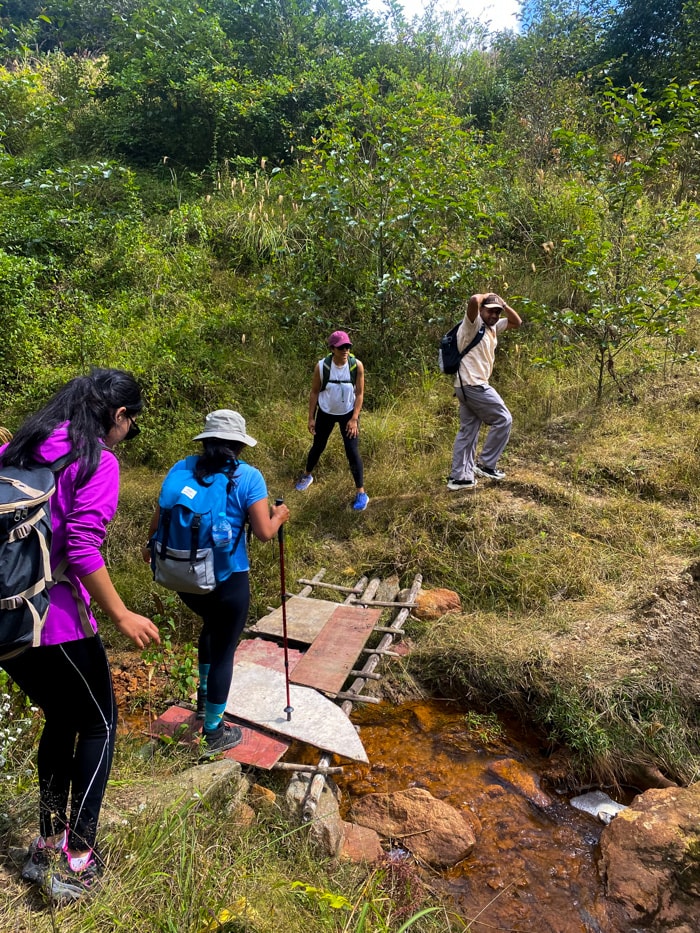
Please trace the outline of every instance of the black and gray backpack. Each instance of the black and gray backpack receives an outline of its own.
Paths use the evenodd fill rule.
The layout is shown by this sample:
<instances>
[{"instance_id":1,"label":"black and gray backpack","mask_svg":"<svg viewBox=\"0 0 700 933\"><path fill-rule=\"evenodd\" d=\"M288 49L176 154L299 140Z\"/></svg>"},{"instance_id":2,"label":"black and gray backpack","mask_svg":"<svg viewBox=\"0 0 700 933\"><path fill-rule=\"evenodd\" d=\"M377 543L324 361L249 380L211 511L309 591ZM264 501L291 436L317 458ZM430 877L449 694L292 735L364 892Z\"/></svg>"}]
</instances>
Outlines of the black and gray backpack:
<instances>
[{"instance_id":1,"label":"black and gray backpack","mask_svg":"<svg viewBox=\"0 0 700 933\"><path fill-rule=\"evenodd\" d=\"M11 658L33 645L39 645L41 632L49 607L48 588L52 579L50 564L51 524L50 499L55 489L54 471L46 465L27 468L0 466L0 660Z\"/></svg>"}]
</instances>

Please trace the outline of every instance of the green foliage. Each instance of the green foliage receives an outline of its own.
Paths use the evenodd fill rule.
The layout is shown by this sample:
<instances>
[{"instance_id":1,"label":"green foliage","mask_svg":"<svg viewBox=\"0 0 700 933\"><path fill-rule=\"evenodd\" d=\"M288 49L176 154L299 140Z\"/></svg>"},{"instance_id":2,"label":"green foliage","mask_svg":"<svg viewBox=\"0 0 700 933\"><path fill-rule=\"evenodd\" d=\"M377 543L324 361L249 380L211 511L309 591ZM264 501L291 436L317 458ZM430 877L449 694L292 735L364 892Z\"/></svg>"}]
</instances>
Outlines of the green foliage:
<instances>
[{"instance_id":1,"label":"green foliage","mask_svg":"<svg viewBox=\"0 0 700 933\"><path fill-rule=\"evenodd\" d=\"M453 313L450 309L494 268L489 241L488 191L480 171L488 155L477 136L463 131L440 95L394 75L387 84L381 79L356 84L341 104L326 111L325 128L301 163L299 172L293 177L295 202L299 203L304 225L288 255L281 256L283 283L277 287L278 300L285 309L283 326L295 328L307 322L322 332L338 322L364 337L372 334L375 346L383 346L392 334L401 331L405 347L404 362L364 350L364 355L379 373L390 374L419 357L418 343L428 321L438 333Z\"/></svg>"}]
</instances>

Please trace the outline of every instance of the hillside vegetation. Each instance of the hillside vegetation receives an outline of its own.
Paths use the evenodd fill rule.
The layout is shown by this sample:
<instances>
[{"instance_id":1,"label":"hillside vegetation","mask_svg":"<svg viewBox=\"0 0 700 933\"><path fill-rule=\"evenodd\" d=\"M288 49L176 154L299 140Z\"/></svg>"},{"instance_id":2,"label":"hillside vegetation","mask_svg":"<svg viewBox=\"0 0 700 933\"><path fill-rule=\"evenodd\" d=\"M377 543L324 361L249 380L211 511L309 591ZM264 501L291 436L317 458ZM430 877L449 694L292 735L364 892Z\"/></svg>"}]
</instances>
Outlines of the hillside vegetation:
<instances>
[{"instance_id":1,"label":"hillside vegetation","mask_svg":"<svg viewBox=\"0 0 700 933\"><path fill-rule=\"evenodd\" d=\"M373 14L359 1L270 3L215 0L198 5L131 0L98 6L83 0L5 0L0 9L0 424L12 430L62 382L93 365L119 366L135 373L148 398L138 441L122 452L122 499L106 553L118 587L133 609L154 613L154 586L139 553L163 473L191 444L208 409L239 408L260 444L249 456L291 508L287 554L289 580L325 565L336 583L397 573L403 585L421 572L426 587L450 587L461 595L464 613L407 628L415 646L393 689L409 691L413 682L478 708L513 712L574 753L580 780L624 780L645 764L684 784L700 775L698 588L698 505L700 401L697 384L700 23L697 2L626 0L618 4L527 1L519 33L492 34L464 16L443 15L436 6L410 23L394 5ZM450 380L436 372L436 344L473 292L504 294L525 322L500 342L493 381L515 415L502 485L482 483L472 495L444 488L457 421ZM306 417L312 367L334 328L348 330L368 375L361 441L371 506L359 516L349 510L352 484L340 445L332 442L307 493L292 491L309 445ZM256 848L236 836L224 871L228 891L246 870L256 883L318 871L318 891L329 883L297 847L255 874ZM183 842L201 852L202 874L190 890L193 931L207 912L215 863L206 854L218 827L201 824ZM290 928L354 929L357 918L306 905L276 888ZM253 617L279 599L277 552L253 544ZM3 759L3 802L32 791L25 773L32 730ZM170 924L155 892L146 892L130 929L181 929L176 896ZM60 930L119 929L120 900L60 922ZM156 848L170 866L176 828L154 841L147 826L139 838L115 835L114 852ZM186 658L194 627L185 611L167 600L158 617L172 619L175 656ZM123 896L137 904L140 880L124 861ZM125 748L115 770L125 777L142 767ZM393 929L378 888L374 929ZM16 837L18 817L3 817L3 833ZM105 640L121 645L104 624Z\"/></svg>"}]
</instances>

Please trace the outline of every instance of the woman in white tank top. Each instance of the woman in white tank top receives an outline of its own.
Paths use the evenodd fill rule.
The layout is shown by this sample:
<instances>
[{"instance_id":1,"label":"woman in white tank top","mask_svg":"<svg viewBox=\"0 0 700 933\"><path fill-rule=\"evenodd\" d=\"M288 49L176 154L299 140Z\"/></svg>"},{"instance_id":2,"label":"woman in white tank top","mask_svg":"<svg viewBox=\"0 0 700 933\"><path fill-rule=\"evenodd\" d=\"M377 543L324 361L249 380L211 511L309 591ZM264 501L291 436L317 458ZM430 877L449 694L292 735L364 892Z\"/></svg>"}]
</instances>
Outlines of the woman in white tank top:
<instances>
[{"instance_id":1,"label":"woman in white tank top","mask_svg":"<svg viewBox=\"0 0 700 933\"><path fill-rule=\"evenodd\" d=\"M334 426L338 424L344 444L346 456L355 482L356 493L352 508L357 511L365 510L369 500L364 488L363 464L359 452L359 415L363 404L364 388L364 368L362 363L350 354L352 344L348 335L343 331L335 331L329 338L330 356L323 359L315 366L309 402L308 428L314 439L306 464L305 471L295 486L298 491L306 491L313 481L312 472L325 448Z\"/></svg>"}]
</instances>

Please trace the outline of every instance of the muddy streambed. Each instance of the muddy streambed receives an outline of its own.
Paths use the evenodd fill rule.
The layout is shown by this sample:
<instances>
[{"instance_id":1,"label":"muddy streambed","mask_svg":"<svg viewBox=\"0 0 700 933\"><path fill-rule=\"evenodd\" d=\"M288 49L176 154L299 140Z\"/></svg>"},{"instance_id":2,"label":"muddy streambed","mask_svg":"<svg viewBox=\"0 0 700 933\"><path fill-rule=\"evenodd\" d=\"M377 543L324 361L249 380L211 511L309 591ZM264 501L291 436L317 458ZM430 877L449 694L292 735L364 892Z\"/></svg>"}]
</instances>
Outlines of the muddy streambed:
<instances>
[{"instance_id":1,"label":"muddy streambed","mask_svg":"<svg viewBox=\"0 0 700 933\"><path fill-rule=\"evenodd\" d=\"M477 718L452 702L422 700L397 705L366 706L353 714L371 765L347 764L338 781L348 811L355 796L420 787L464 813L475 828L476 844L472 854L458 866L430 877L430 884L465 920L476 921L471 929L547 933L626 933L615 906L605 899L597 868L597 844L604 826L598 820L570 806L568 797L549 790L550 805L536 805L523 794L522 785L552 768L545 750L539 751L533 737L524 738L495 720ZM521 781L521 791L509 780L509 768L516 783Z\"/></svg>"}]
</instances>

